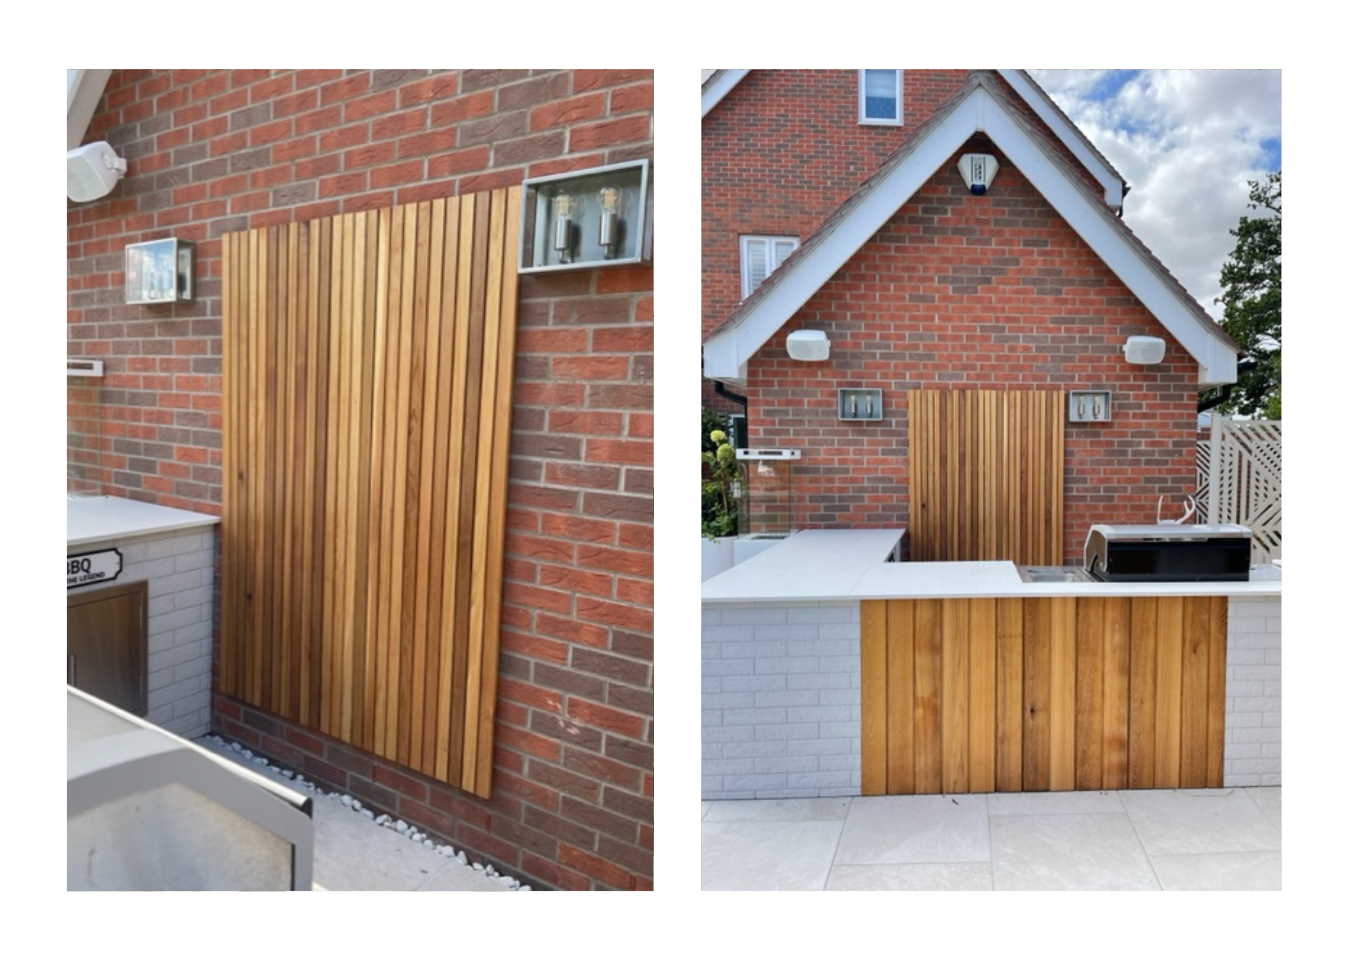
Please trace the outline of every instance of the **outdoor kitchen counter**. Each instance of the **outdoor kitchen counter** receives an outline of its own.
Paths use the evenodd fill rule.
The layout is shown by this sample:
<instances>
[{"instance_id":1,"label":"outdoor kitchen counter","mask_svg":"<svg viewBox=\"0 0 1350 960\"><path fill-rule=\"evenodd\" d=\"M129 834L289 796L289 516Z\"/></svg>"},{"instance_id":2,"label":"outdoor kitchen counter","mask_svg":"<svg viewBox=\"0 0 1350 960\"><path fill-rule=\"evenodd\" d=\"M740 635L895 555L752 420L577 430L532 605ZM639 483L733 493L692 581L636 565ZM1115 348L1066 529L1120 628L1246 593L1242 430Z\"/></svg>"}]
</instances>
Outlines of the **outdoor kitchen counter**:
<instances>
[{"instance_id":1,"label":"outdoor kitchen counter","mask_svg":"<svg viewBox=\"0 0 1350 960\"><path fill-rule=\"evenodd\" d=\"M216 531L220 517L109 496L67 497L67 535L68 657L87 658L87 663L115 662L123 676L139 677L144 693L145 719L189 740L210 730L212 644Z\"/></svg>"},{"instance_id":2,"label":"outdoor kitchen counter","mask_svg":"<svg viewBox=\"0 0 1350 960\"><path fill-rule=\"evenodd\" d=\"M905 533L903 528L810 530L797 533L765 552L702 583L702 598L704 606L802 601L817 602L898 599L1098 596L1179 596L1279 597L1282 593L1279 567L1261 566L1250 581L1034 583L1024 582L1011 561L890 562L886 560Z\"/></svg>"},{"instance_id":3,"label":"outdoor kitchen counter","mask_svg":"<svg viewBox=\"0 0 1350 960\"><path fill-rule=\"evenodd\" d=\"M1258 566L1249 582L1026 583L1012 562L887 562L904 530L805 530L702 584L702 788L704 800L863 796L882 793L966 793L1277 785L1281 783L1281 586L1278 567Z\"/></svg>"},{"instance_id":4,"label":"outdoor kitchen counter","mask_svg":"<svg viewBox=\"0 0 1350 960\"><path fill-rule=\"evenodd\" d=\"M163 536L183 531L214 526L221 521L218 517L110 496L67 497L67 548L145 536Z\"/></svg>"}]
</instances>

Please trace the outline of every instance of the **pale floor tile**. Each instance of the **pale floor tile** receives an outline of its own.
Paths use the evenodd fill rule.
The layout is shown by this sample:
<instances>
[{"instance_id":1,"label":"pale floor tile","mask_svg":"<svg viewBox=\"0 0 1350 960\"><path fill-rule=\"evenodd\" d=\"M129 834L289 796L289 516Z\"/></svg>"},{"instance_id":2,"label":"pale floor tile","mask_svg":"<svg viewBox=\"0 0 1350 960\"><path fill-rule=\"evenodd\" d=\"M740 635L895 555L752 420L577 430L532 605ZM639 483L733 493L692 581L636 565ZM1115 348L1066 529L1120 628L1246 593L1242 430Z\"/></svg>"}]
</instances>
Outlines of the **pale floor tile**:
<instances>
[{"instance_id":1,"label":"pale floor tile","mask_svg":"<svg viewBox=\"0 0 1350 960\"><path fill-rule=\"evenodd\" d=\"M1121 799L1149 856L1241 852L1279 850L1280 832L1244 788L1210 790L1184 790L1122 791Z\"/></svg>"},{"instance_id":2,"label":"pale floor tile","mask_svg":"<svg viewBox=\"0 0 1350 960\"><path fill-rule=\"evenodd\" d=\"M855 798L852 802L840 842L837 862L841 864L929 863L981 862L989 860L988 808L983 795L943 796L927 796Z\"/></svg>"},{"instance_id":3,"label":"pale floor tile","mask_svg":"<svg viewBox=\"0 0 1350 960\"><path fill-rule=\"evenodd\" d=\"M1268 817L1277 829L1281 828L1281 786L1261 787L1245 788L1247 794L1253 801Z\"/></svg>"},{"instance_id":4,"label":"pale floor tile","mask_svg":"<svg viewBox=\"0 0 1350 960\"><path fill-rule=\"evenodd\" d=\"M826 890L857 891L990 891L994 890L991 865L987 863L943 863L927 864L840 865L831 870L826 886Z\"/></svg>"},{"instance_id":5,"label":"pale floor tile","mask_svg":"<svg viewBox=\"0 0 1350 960\"><path fill-rule=\"evenodd\" d=\"M1282 889L1281 857L1280 851L1261 851L1245 853L1170 855L1155 855L1150 859L1165 890L1243 891L1278 891Z\"/></svg>"},{"instance_id":6,"label":"pale floor tile","mask_svg":"<svg viewBox=\"0 0 1350 960\"><path fill-rule=\"evenodd\" d=\"M701 818L706 816L711 809L714 804L710 801L702 801L702 805Z\"/></svg>"},{"instance_id":7,"label":"pale floor tile","mask_svg":"<svg viewBox=\"0 0 1350 960\"><path fill-rule=\"evenodd\" d=\"M1024 815L1124 813L1124 808L1117 791L1075 792L1060 791L1013 794L988 794L987 799L990 816L1009 815Z\"/></svg>"},{"instance_id":8,"label":"pale floor tile","mask_svg":"<svg viewBox=\"0 0 1350 960\"><path fill-rule=\"evenodd\" d=\"M701 889L706 890L823 890L838 843L842 821L738 822L705 822L702 826L702 868Z\"/></svg>"},{"instance_id":9,"label":"pale floor tile","mask_svg":"<svg viewBox=\"0 0 1350 960\"><path fill-rule=\"evenodd\" d=\"M1161 889L1128 816L1121 814L1054 814L1031 816L999 816L990 818L993 875L995 890L1154 890Z\"/></svg>"},{"instance_id":10,"label":"pale floor tile","mask_svg":"<svg viewBox=\"0 0 1350 960\"><path fill-rule=\"evenodd\" d=\"M845 820L850 804L849 798L814 798L809 799L716 801L704 816L704 822L729 821Z\"/></svg>"}]
</instances>

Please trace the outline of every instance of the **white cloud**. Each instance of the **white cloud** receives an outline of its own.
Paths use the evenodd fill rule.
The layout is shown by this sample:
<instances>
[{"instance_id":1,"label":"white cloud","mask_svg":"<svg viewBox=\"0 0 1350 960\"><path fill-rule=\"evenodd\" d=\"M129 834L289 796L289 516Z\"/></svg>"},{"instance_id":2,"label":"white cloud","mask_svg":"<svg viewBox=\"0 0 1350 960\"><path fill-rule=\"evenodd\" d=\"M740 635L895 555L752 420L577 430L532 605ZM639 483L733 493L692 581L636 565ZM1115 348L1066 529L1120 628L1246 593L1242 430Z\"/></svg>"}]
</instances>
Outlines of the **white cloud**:
<instances>
[{"instance_id":1,"label":"white cloud","mask_svg":"<svg viewBox=\"0 0 1350 960\"><path fill-rule=\"evenodd\" d=\"M1033 70L1031 74L1125 178L1130 190L1124 205L1124 220L1210 314L1219 319L1223 310L1213 302L1220 292L1219 272L1234 243L1230 230L1248 210L1249 180L1262 180L1271 160L1266 146L1281 139L1281 71L1139 71L1122 84L1113 71Z\"/></svg>"}]
</instances>

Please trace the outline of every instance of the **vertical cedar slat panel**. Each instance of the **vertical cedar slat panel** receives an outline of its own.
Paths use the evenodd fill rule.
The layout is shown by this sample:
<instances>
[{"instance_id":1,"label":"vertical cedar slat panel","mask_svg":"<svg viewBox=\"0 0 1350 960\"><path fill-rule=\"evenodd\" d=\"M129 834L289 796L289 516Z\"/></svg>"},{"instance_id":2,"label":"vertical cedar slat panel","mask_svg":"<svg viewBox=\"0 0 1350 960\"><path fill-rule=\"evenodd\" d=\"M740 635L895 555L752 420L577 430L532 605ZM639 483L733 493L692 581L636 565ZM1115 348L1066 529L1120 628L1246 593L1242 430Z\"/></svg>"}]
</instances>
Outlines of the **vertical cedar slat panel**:
<instances>
[{"instance_id":1,"label":"vertical cedar slat panel","mask_svg":"<svg viewBox=\"0 0 1350 960\"><path fill-rule=\"evenodd\" d=\"M1023 600L1011 598L1001 598L996 601L997 658L996 751L995 790L1002 792L1018 792L1022 791L1023 745L1024 656L1023 643L1024 629Z\"/></svg>"},{"instance_id":2,"label":"vertical cedar slat panel","mask_svg":"<svg viewBox=\"0 0 1350 960\"><path fill-rule=\"evenodd\" d=\"M911 553L915 560L1011 559L1018 563L1060 564L1063 556L1063 481L1064 418L1062 392L941 390L909 391L910 525Z\"/></svg>"},{"instance_id":3,"label":"vertical cedar slat panel","mask_svg":"<svg viewBox=\"0 0 1350 960\"><path fill-rule=\"evenodd\" d=\"M1023 599L1024 630L1023 635L1024 665L1023 740L1023 790L1042 791L1050 789L1050 751L1052 744L1050 724L1051 696L1050 656L1051 652L1051 599Z\"/></svg>"},{"instance_id":4,"label":"vertical cedar slat panel","mask_svg":"<svg viewBox=\"0 0 1350 960\"><path fill-rule=\"evenodd\" d=\"M1186 598L1183 602L1183 645L1181 670L1180 741L1179 784L1203 783L1205 778L1207 738L1209 667L1209 598Z\"/></svg>"},{"instance_id":5,"label":"vertical cedar slat panel","mask_svg":"<svg viewBox=\"0 0 1350 960\"><path fill-rule=\"evenodd\" d=\"M1050 790L1068 790L1074 787L1075 752L1074 743L1076 655L1076 602L1073 598L1059 597L1050 600L1051 620L1050 668L1051 672L1050 703Z\"/></svg>"},{"instance_id":6,"label":"vertical cedar slat panel","mask_svg":"<svg viewBox=\"0 0 1350 960\"><path fill-rule=\"evenodd\" d=\"M1155 785L1156 689L1156 648L1157 602L1155 598L1134 598L1130 608L1130 649L1129 764L1128 787L1132 789L1146 789Z\"/></svg>"},{"instance_id":7,"label":"vertical cedar slat panel","mask_svg":"<svg viewBox=\"0 0 1350 960\"><path fill-rule=\"evenodd\" d=\"M1220 596L1191 598L1089 597L864 601L862 605L862 770L864 795L1044 790L1222 786L1227 599Z\"/></svg>"},{"instance_id":8,"label":"vertical cedar slat panel","mask_svg":"<svg viewBox=\"0 0 1350 960\"><path fill-rule=\"evenodd\" d=\"M860 602L860 696L862 705L860 743L861 775L861 794L866 797L888 793L887 770L889 765L887 727L888 716L895 712L890 706L888 694L888 601L878 600Z\"/></svg>"},{"instance_id":9,"label":"vertical cedar slat panel","mask_svg":"<svg viewBox=\"0 0 1350 960\"><path fill-rule=\"evenodd\" d=\"M1182 677L1184 613L1184 598L1164 597L1157 600L1157 676L1155 768L1155 781L1152 786L1159 788L1177 788L1180 782L1181 740Z\"/></svg>"},{"instance_id":10,"label":"vertical cedar slat panel","mask_svg":"<svg viewBox=\"0 0 1350 960\"><path fill-rule=\"evenodd\" d=\"M963 793L968 791L969 734L968 729L969 689L969 600L942 600L941 657L941 743L943 792Z\"/></svg>"},{"instance_id":11,"label":"vertical cedar slat panel","mask_svg":"<svg viewBox=\"0 0 1350 960\"><path fill-rule=\"evenodd\" d=\"M969 644L970 648L969 735L970 740L968 774L970 791L980 793L994 792L995 785L997 657L996 600L989 598L969 600Z\"/></svg>"},{"instance_id":12,"label":"vertical cedar slat panel","mask_svg":"<svg viewBox=\"0 0 1350 960\"><path fill-rule=\"evenodd\" d=\"M917 793L938 793L942 790L941 697L942 670L941 665L941 600L920 600L915 602L914 617L915 676L914 689L914 759L915 777L914 788Z\"/></svg>"},{"instance_id":13,"label":"vertical cedar slat panel","mask_svg":"<svg viewBox=\"0 0 1350 960\"><path fill-rule=\"evenodd\" d=\"M226 235L222 242L224 450L221 689L230 695L486 797L490 790L516 320L519 195L514 189Z\"/></svg>"},{"instance_id":14,"label":"vertical cedar slat panel","mask_svg":"<svg viewBox=\"0 0 1350 960\"><path fill-rule=\"evenodd\" d=\"M483 636L480 655L480 704L477 724L478 748L478 768L475 774L475 783L490 784L497 687L497 671L483 669L481 664L496 663L499 654L506 512L509 482L509 464L506 458L494 456L489 464L490 478L486 526L481 534L487 542L486 563L479 566L479 575L486 585L483 618ZM518 275L509 265L519 244L520 216L520 192L511 191L494 194L494 206L503 207L501 243L493 242L492 251L500 260L489 264L490 275L500 286L489 312L498 318L498 365L491 451L508 450L510 443L510 418L504 411L510 411L513 395L518 289Z\"/></svg>"},{"instance_id":15,"label":"vertical cedar slat panel","mask_svg":"<svg viewBox=\"0 0 1350 960\"><path fill-rule=\"evenodd\" d=\"M887 604L887 704L886 731L887 743L885 788L889 794L911 794L915 792L915 734L914 711L915 683L914 601L890 600Z\"/></svg>"},{"instance_id":16,"label":"vertical cedar slat panel","mask_svg":"<svg viewBox=\"0 0 1350 960\"><path fill-rule=\"evenodd\" d=\"M1102 790L1124 789L1128 785L1129 759L1130 598L1108 597L1103 600L1103 643L1102 718L1101 722L1102 738L1101 754Z\"/></svg>"},{"instance_id":17,"label":"vertical cedar slat panel","mask_svg":"<svg viewBox=\"0 0 1350 960\"><path fill-rule=\"evenodd\" d=\"M1077 686L1075 702L1075 787L1081 790L1100 790L1103 784L1104 660L1105 598L1095 597L1081 600L1077 625Z\"/></svg>"}]
</instances>

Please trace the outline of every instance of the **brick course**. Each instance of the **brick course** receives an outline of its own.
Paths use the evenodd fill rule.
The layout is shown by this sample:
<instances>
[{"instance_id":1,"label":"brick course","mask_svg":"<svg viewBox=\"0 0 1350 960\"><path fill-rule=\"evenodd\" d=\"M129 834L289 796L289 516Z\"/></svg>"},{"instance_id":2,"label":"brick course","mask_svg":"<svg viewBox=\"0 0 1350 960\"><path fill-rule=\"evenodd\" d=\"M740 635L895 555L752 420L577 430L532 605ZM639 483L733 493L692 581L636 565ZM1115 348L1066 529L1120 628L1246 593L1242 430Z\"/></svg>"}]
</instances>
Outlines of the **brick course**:
<instances>
[{"instance_id":1,"label":"brick course","mask_svg":"<svg viewBox=\"0 0 1350 960\"><path fill-rule=\"evenodd\" d=\"M221 499L220 236L229 232L517 184L523 177L653 156L651 71L114 71L85 140L107 139L129 163L128 174L106 199L68 206L68 353L105 360L104 380L70 390L69 483L82 489L219 515ZM217 730L425 828L541 887L651 889L652 883L651 751L652 747L652 269L629 267L521 278L499 693L492 801L469 797L217 695L212 722ZM126 306L122 301L124 245L167 236L196 241L196 300L183 306Z\"/></svg>"}]
</instances>

